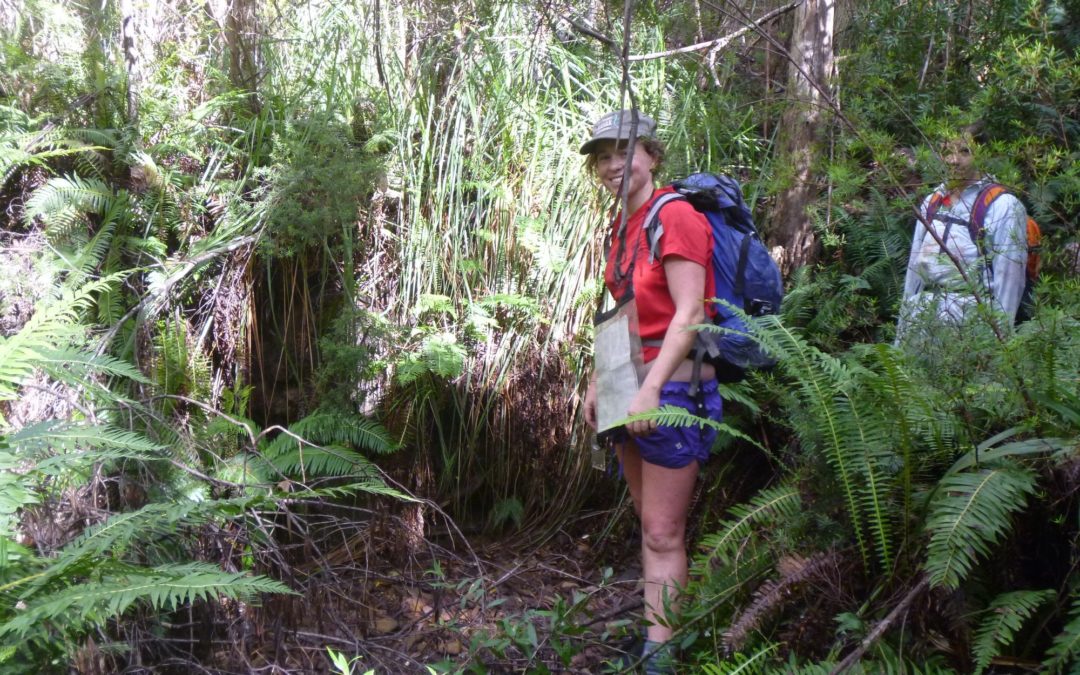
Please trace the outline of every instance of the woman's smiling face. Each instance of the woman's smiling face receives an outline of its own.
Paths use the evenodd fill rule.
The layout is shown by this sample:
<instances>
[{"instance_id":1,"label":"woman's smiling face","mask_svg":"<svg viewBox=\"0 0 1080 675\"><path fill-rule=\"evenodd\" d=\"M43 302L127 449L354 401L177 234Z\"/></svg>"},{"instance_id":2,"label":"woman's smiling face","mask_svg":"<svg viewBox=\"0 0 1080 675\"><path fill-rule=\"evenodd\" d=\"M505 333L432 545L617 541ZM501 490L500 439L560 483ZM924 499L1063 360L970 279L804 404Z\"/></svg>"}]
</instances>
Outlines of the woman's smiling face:
<instances>
[{"instance_id":1,"label":"woman's smiling face","mask_svg":"<svg viewBox=\"0 0 1080 675\"><path fill-rule=\"evenodd\" d=\"M624 141L609 140L599 145L595 151L595 168L597 176L604 188L615 197L619 197L624 177L628 180L628 201L631 212L646 201L653 192L653 171L656 165L656 161L640 142L635 145L632 162L628 163L628 147Z\"/></svg>"}]
</instances>

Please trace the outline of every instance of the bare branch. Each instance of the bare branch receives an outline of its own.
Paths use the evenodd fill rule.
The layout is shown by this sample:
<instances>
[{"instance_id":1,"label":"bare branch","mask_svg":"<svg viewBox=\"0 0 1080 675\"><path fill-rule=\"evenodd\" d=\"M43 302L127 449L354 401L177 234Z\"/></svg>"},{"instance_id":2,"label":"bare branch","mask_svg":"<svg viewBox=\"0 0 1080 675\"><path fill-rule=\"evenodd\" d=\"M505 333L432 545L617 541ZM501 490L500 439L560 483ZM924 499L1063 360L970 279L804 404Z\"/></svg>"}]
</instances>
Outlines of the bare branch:
<instances>
[{"instance_id":1,"label":"bare branch","mask_svg":"<svg viewBox=\"0 0 1080 675\"><path fill-rule=\"evenodd\" d=\"M656 59L683 53L689 53L703 50L718 51L726 46L732 41L753 30L759 29L761 25L780 15L790 11L801 5L803 0L797 0L786 5L770 11L758 19L747 24L738 30L723 37L708 41L670 50L639 55L632 55L628 57L628 61L632 62Z\"/></svg>"},{"instance_id":2,"label":"bare branch","mask_svg":"<svg viewBox=\"0 0 1080 675\"><path fill-rule=\"evenodd\" d=\"M830 675L839 675L855 667L866 652L897 620L906 615L908 609L914 600L929 587L929 578L924 576L901 600L886 617L879 622L871 632L867 635L856 649L852 652L831 671Z\"/></svg>"},{"instance_id":3,"label":"bare branch","mask_svg":"<svg viewBox=\"0 0 1080 675\"><path fill-rule=\"evenodd\" d=\"M569 15L563 15L560 17L572 26L576 31L599 41L608 47L617 50L619 45L611 38L601 33L597 30L581 21Z\"/></svg>"}]
</instances>

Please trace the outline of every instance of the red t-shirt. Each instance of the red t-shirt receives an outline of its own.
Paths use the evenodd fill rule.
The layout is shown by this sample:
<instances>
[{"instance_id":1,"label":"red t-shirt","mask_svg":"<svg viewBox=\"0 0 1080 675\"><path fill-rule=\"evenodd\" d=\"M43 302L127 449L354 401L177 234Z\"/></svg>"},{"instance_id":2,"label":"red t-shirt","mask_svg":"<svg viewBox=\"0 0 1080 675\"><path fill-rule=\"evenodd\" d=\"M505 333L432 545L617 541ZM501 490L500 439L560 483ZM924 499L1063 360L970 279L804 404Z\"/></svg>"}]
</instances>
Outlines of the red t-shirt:
<instances>
[{"instance_id":1,"label":"red t-shirt","mask_svg":"<svg viewBox=\"0 0 1080 675\"><path fill-rule=\"evenodd\" d=\"M663 206L659 218L664 230L660 240L661 257L650 263L647 237L643 231L645 218L654 200L660 196L674 190L670 186L655 190L650 199L629 217L626 227L626 248L620 266L624 272L633 265L633 285L637 308L641 340L663 340L675 312L675 305L669 290L663 260L671 256L677 256L697 263L706 268L706 280L702 295L702 302L715 296L715 283L711 259L713 242L711 228L705 216L684 200L673 201ZM612 224L611 245L605 270L605 284L617 302L624 295L627 280L620 287L615 280L615 260L619 246L616 237L619 220L617 215ZM660 347L645 345L643 349L644 362L648 362L656 358ZM706 312L710 317L716 309L707 303Z\"/></svg>"}]
</instances>

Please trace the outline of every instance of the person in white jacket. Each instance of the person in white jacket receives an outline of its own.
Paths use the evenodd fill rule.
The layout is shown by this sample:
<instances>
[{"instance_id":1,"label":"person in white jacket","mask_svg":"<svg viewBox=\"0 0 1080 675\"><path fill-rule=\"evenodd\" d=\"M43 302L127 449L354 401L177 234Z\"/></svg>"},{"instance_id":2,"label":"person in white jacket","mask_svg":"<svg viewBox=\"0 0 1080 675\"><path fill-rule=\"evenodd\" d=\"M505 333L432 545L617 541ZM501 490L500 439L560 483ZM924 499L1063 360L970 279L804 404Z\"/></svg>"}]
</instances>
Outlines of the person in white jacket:
<instances>
[{"instance_id":1,"label":"person in white jacket","mask_svg":"<svg viewBox=\"0 0 1080 675\"><path fill-rule=\"evenodd\" d=\"M997 313L1002 327L1013 325L1025 290L1027 257L1026 211L1018 198L1006 192L993 198L986 211L981 228L971 227L976 200L993 181L979 174L974 164L972 134L966 131L945 144L942 159L949 170L949 178L921 203L906 271L902 305L897 330L897 344L904 342L915 327L932 339L938 327L963 325L971 317L979 303Z\"/></svg>"}]
</instances>

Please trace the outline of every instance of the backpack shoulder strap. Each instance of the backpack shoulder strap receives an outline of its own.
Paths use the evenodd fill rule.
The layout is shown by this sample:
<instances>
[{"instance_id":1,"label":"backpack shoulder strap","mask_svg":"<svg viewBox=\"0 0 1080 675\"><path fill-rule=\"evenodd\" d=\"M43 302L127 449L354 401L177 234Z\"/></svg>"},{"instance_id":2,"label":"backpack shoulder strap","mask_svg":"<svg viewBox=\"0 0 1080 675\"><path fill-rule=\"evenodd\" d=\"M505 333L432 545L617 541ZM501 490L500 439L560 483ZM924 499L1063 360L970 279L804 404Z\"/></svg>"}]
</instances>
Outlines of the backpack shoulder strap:
<instances>
[{"instance_id":1,"label":"backpack shoulder strap","mask_svg":"<svg viewBox=\"0 0 1080 675\"><path fill-rule=\"evenodd\" d=\"M927 204L924 216L927 225L933 221L937 213L944 202L945 194L940 190L935 190L931 195Z\"/></svg>"},{"instance_id":2,"label":"backpack shoulder strap","mask_svg":"<svg viewBox=\"0 0 1080 675\"><path fill-rule=\"evenodd\" d=\"M980 190L972 207L969 228L972 240L981 243L985 236L985 219L991 205L996 198L1007 192L1005 187L996 183L990 183Z\"/></svg>"},{"instance_id":3,"label":"backpack shoulder strap","mask_svg":"<svg viewBox=\"0 0 1080 675\"><path fill-rule=\"evenodd\" d=\"M663 226L659 218L659 213L662 207L675 200L686 200L684 196L674 192L662 195L654 202L646 215L644 227L649 246L649 263L652 264L661 255L660 248L660 239L663 233Z\"/></svg>"}]
</instances>

